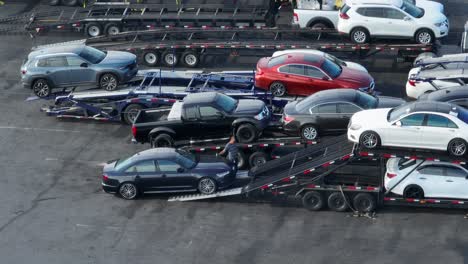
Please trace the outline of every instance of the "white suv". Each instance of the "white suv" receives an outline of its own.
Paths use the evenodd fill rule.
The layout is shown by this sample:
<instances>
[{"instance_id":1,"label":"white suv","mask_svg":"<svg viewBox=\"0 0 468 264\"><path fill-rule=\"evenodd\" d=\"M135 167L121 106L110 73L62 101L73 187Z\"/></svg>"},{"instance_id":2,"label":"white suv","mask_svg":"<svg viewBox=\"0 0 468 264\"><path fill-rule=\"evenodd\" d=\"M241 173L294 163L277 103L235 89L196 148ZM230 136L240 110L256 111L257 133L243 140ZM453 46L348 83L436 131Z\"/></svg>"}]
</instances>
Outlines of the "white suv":
<instances>
[{"instance_id":1,"label":"white suv","mask_svg":"<svg viewBox=\"0 0 468 264\"><path fill-rule=\"evenodd\" d=\"M406 38L413 39L420 44L430 44L437 38L441 38L447 36L449 31L449 23L447 17L441 13L439 9L429 9L426 5L425 9L413 5L410 1L400 0L348 0L344 6L340 10L338 25L338 31L342 33L350 35L351 40L356 43L361 44L369 42L371 37L395 38Z\"/></svg>"}]
</instances>

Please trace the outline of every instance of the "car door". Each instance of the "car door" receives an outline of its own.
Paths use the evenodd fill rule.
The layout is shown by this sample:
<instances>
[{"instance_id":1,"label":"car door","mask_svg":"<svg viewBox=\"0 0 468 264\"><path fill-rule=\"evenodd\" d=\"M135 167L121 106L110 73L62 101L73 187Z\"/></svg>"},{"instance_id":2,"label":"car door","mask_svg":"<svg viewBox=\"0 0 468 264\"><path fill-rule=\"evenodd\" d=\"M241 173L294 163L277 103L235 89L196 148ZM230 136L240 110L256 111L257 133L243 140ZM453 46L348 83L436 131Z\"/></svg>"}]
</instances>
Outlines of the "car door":
<instances>
[{"instance_id":1,"label":"car door","mask_svg":"<svg viewBox=\"0 0 468 264\"><path fill-rule=\"evenodd\" d=\"M345 131L352 115L357 112L362 111L362 109L356 105L348 102L341 102L337 104L338 110L339 115L340 113L340 129L342 129Z\"/></svg>"},{"instance_id":2,"label":"car door","mask_svg":"<svg viewBox=\"0 0 468 264\"><path fill-rule=\"evenodd\" d=\"M383 8L381 7L368 7L364 8L358 8L356 12L362 15L363 17L362 26L363 26L369 30L369 32L372 36L385 35L386 33L386 28L388 27L387 20L385 17Z\"/></svg>"},{"instance_id":3,"label":"car door","mask_svg":"<svg viewBox=\"0 0 468 264\"><path fill-rule=\"evenodd\" d=\"M385 131L385 135L384 144L391 146L412 147L424 147L424 144L421 146L421 130L425 118L425 114L419 113L410 114L391 124L391 126Z\"/></svg>"},{"instance_id":4,"label":"car door","mask_svg":"<svg viewBox=\"0 0 468 264\"><path fill-rule=\"evenodd\" d=\"M287 65L281 66L278 70L280 73L282 79L286 84L288 93L296 95L308 95L311 93L308 89L308 79L304 73L304 66L297 64L289 64Z\"/></svg>"},{"instance_id":5,"label":"car door","mask_svg":"<svg viewBox=\"0 0 468 264\"><path fill-rule=\"evenodd\" d=\"M448 145L449 141L456 137L458 130L458 126L453 122L446 117L436 114L427 114L427 119L424 126L421 129L421 141L425 146L433 148L446 149Z\"/></svg>"},{"instance_id":6,"label":"car door","mask_svg":"<svg viewBox=\"0 0 468 264\"><path fill-rule=\"evenodd\" d=\"M167 191L180 190L186 190L193 189L194 184L195 180L190 171L184 168L180 165L174 161L166 159L158 159L157 162L159 170L165 179L163 188Z\"/></svg>"},{"instance_id":7,"label":"car door","mask_svg":"<svg viewBox=\"0 0 468 264\"><path fill-rule=\"evenodd\" d=\"M92 83L96 82L96 74L94 70L92 69L92 65L88 62L78 56L68 55L66 57L68 64L69 74L69 78L71 82L79 84L88 83Z\"/></svg>"},{"instance_id":8,"label":"car door","mask_svg":"<svg viewBox=\"0 0 468 264\"><path fill-rule=\"evenodd\" d=\"M139 161L129 167L125 170L125 174L134 178L135 183L140 190L147 191L158 191L164 184L164 180L160 172L156 170L156 165L154 160L148 160Z\"/></svg>"},{"instance_id":9,"label":"car door","mask_svg":"<svg viewBox=\"0 0 468 264\"><path fill-rule=\"evenodd\" d=\"M316 116L317 123L319 130L327 132L339 132L341 129L342 119L341 121L341 116L338 112L336 103L323 103L325 104L320 104L310 109L311 114L315 114Z\"/></svg>"},{"instance_id":10,"label":"car door","mask_svg":"<svg viewBox=\"0 0 468 264\"><path fill-rule=\"evenodd\" d=\"M171 127L176 131L177 138L182 139L195 139L200 138L206 135L206 131L201 127L200 123L200 119L198 107L194 105L186 107L182 110L184 119L180 122Z\"/></svg>"},{"instance_id":11,"label":"car door","mask_svg":"<svg viewBox=\"0 0 468 264\"><path fill-rule=\"evenodd\" d=\"M413 182L410 183L415 184L419 186L423 189L425 197L440 197L441 193L445 192L440 187L443 183L445 179L444 172L444 166L427 165L417 170L416 174L413 178Z\"/></svg>"},{"instance_id":12,"label":"car door","mask_svg":"<svg viewBox=\"0 0 468 264\"><path fill-rule=\"evenodd\" d=\"M202 130L206 133L205 135L209 137L220 137L231 134L231 130L232 120L225 115L224 113L212 106L206 105L204 106L199 106L200 120L200 126Z\"/></svg>"},{"instance_id":13,"label":"car door","mask_svg":"<svg viewBox=\"0 0 468 264\"><path fill-rule=\"evenodd\" d=\"M52 57L47 57L43 63L40 60L38 65L44 65L45 74L56 85L62 86L71 84L70 83L69 78L68 65L65 56L56 56Z\"/></svg>"},{"instance_id":14,"label":"car door","mask_svg":"<svg viewBox=\"0 0 468 264\"><path fill-rule=\"evenodd\" d=\"M310 90L309 94L311 94L319 91L336 88L335 84L334 84L332 79L328 76L320 69L316 67L312 66L305 66L305 74L308 78L308 90Z\"/></svg>"},{"instance_id":15,"label":"car door","mask_svg":"<svg viewBox=\"0 0 468 264\"><path fill-rule=\"evenodd\" d=\"M383 9L387 24L385 30L386 34L393 36L400 36L411 37L415 34L414 24L414 20L400 9L392 7L385 7Z\"/></svg>"},{"instance_id":16,"label":"car door","mask_svg":"<svg viewBox=\"0 0 468 264\"><path fill-rule=\"evenodd\" d=\"M466 179L467 175L466 171L461 168L454 166L448 165L444 167L444 178L440 185L439 190L440 188L440 193L438 197L447 198L463 198L468 196L468 189L465 189L466 185Z\"/></svg>"}]
</instances>

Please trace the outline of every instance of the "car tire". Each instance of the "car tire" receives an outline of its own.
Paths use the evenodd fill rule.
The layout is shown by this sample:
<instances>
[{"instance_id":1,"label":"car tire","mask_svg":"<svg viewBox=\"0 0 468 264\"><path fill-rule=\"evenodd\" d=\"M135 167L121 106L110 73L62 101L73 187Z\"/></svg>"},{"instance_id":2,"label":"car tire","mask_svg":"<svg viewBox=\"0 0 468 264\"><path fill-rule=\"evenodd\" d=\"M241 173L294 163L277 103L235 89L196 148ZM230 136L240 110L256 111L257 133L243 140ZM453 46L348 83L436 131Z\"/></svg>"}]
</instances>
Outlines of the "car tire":
<instances>
[{"instance_id":1,"label":"car tire","mask_svg":"<svg viewBox=\"0 0 468 264\"><path fill-rule=\"evenodd\" d=\"M50 0L49 3L50 6L56 6L60 5L61 1L59 0Z\"/></svg>"},{"instance_id":2,"label":"car tire","mask_svg":"<svg viewBox=\"0 0 468 264\"><path fill-rule=\"evenodd\" d=\"M195 68L198 66L200 59L200 58L199 54L195 51L187 51L183 53L181 57L182 59L183 65L190 68Z\"/></svg>"},{"instance_id":3,"label":"car tire","mask_svg":"<svg viewBox=\"0 0 468 264\"><path fill-rule=\"evenodd\" d=\"M271 83L269 87L269 89L272 95L273 95L276 97L281 97L287 94L287 89L285 85L281 82L276 81L272 83Z\"/></svg>"},{"instance_id":4,"label":"car tire","mask_svg":"<svg viewBox=\"0 0 468 264\"><path fill-rule=\"evenodd\" d=\"M345 198L341 192L334 192L330 194L328 198L327 204L330 209L335 211L338 212L344 212L348 209L348 205L346 202Z\"/></svg>"},{"instance_id":5,"label":"car tire","mask_svg":"<svg viewBox=\"0 0 468 264\"><path fill-rule=\"evenodd\" d=\"M256 166L260 166L264 164L268 161L268 156L265 152L261 151L257 151L253 153L252 153L249 158L249 164L251 168L255 167Z\"/></svg>"},{"instance_id":6,"label":"car tire","mask_svg":"<svg viewBox=\"0 0 468 264\"><path fill-rule=\"evenodd\" d=\"M73 7L78 5L78 0L62 0L63 5L71 7Z\"/></svg>"},{"instance_id":7,"label":"car tire","mask_svg":"<svg viewBox=\"0 0 468 264\"><path fill-rule=\"evenodd\" d=\"M174 145L174 140L172 136L168 134L164 133L158 135L151 140L151 145L153 148L164 147L173 147Z\"/></svg>"},{"instance_id":8,"label":"car tire","mask_svg":"<svg viewBox=\"0 0 468 264\"><path fill-rule=\"evenodd\" d=\"M238 170L243 169L244 169L247 163L246 157L243 151L239 150L237 156L237 168Z\"/></svg>"},{"instance_id":9,"label":"car tire","mask_svg":"<svg viewBox=\"0 0 468 264\"><path fill-rule=\"evenodd\" d=\"M51 87L46 79L38 79L34 81L31 88L32 88L33 93L40 98L44 98L50 96L52 89L52 87Z\"/></svg>"},{"instance_id":10,"label":"car tire","mask_svg":"<svg viewBox=\"0 0 468 264\"><path fill-rule=\"evenodd\" d=\"M243 143L251 143L255 141L257 137L257 129L251 124L241 124L236 130L236 137L238 142Z\"/></svg>"},{"instance_id":11,"label":"car tire","mask_svg":"<svg viewBox=\"0 0 468 264\"><path fill-rule=\"evenodd\" d=\"M422 188L420 186L416 185L410 185L405 188L403 193L403 197L407 199L423 199L424 197L424 192Z\"/></svg>"},{"instance_id":12,"label":"car tire","mask_svg":"<svg viewBox=\"0 0 468 264\"><path fill-rule=\"evenodd\" d=\"M311 211L316 211L321 210L324 206L324 199L322 193L315 191L308 191L303 195L302 200L303 207Z\"/></svg>"},{"instance_id":13,"label":"car tire","mask_svg":"<svg viewBox=\"0 0 468 264\"><path fill-rule=\"evenodd\" d=\"M143 110L143 106L138 104L131 104L125 108L123 112L123 119L126 124L132 125L137 115L142 108Z\"/></svg>"},{"instance_id":14,"label":"car tire","mask_svg":"<svg viewBox=\"0 0 468 264\"><path fill-rule=\"evenodd\" d=\"M153 67L158 65L160 60L160 55L157 51L153 50L149 51L148 51L143 54L143 62L148 66Z\"/></svg>"},{"instance_id":15,"label":"car tire","mask_svg":"<svg viewBox=\"0 0 468 264\"><path fill-rule=\"evenodd\" d=\"M317 139L318 135L318 130L315 126L311 125L306 125L302 127L301 132L301 138L309 141Z\"/></svg>"},{"instance_id":16,"label":"car tire","mask_svg":"<svg viewBox=\"0 0 468 264\"><path fill-rule=\"evenodd\" d=\"M379 146L380 146L380 138L378 134L372 131L366 131L361 134L359 142L360 145L367 149L373 149Z\"/></svg>"},{"instance_id":17,"label":"car tire","mask_svg":"<svg viewBox=\"0 0 468 264\"><path fill-rule=\"evenodd\" d=\"M166 51L162 53L161 59L163 64L168 67L174 67L176 66L178 62L178 58L177 53L175 53L171 50L166 50Z\"/></svg>"},{"instance_id":18,"label":"car tire","mask_svg":"<svg viewBox=\"0 0 468 264\"><path fill-rule=\"evenodd\" d=\"M217 186L216 181L208 177L203 177L205 178L201 178L198 183L198 191L202 194L209 195L215 193L217 189Z\"/></svg>"},{"instance_id":19,"label":"car tire","mask_svg":"<svg viewBox=\"0 0 468 264\"><path fill-rule=\"evenodd\" d=\"M90 37L96 37L102 35L103 29L102 31L102 26L98 23L93 22L88 24L85 27L85 31L87 36Z\"/></svg>"},{"instance_id":20,"label":"car tire","mask_svg":"<svg viewBox=\"0 0 468 264\"><path fill-rule=\"evenodd\" d=\"M370 36L369 32L365 28L359 27L352 30L350 35L351 41L357 44L365 44L369 42L370 40Z\"/></svg>"},{"instance_id":21,"label":"car tire","mask_svg":"<svg viewBox=\"0 0 468 264\"><path fill-rule=\"evenodd\" d=\"M119 25L115 23L110 23L106 24L104 31L107 36L111 36L119 34L122 31L120 25Z\"/></svg>"},{"instance_id":22,"label":"car tire","mask_svg":"<svg viewBox=\"0 0 468 264\"><path fill-rule=\"evenodd\" d=\"M317 29L315 30L322 29L332 29L333 27L334 26L330 26L329 23L322 21L319 21L312 23L310 26L311 29Z\"/></svg>"},{"instance_id":23,"label":"car tire","mask_svg":"<svg viewBox=\"0 0 468 264\"><path fill-rule=\"evenodd\" d=\"M356 211L365 213L372 212L376 209L376 204L377 206L376 200L374 196L368 193L358 193L353 199L353 206Z\"/></svg>"},{"instance_id":24,"label":"car tire","mask_svg":"<svg viewBox=\"0 0 468 264\"><path fill-rule=\"evenodd\" d=\"M130 182L123 182L119 187L118 192L121 197L126 200L131 200L135 199L138 195L138 190L135 184Z\"/></svg>"},{"instance_id":25,"label":"car tire","mask_svg":"<svg viewBox=\"0 0 468 264\"><path fill-rule=\"evenodd\" d=\"M465 155L466 154L468 145L466 141L462 139L458 138L457 138L450 141L447 148L449 154L456 157L460 157Z\"/></svg>"},{"instance_id":26,"label":"car tire","mask_svg":"<svg viewBox=\"0 0 468 264\"><path fill-rule=\"evenodd\" d=\"M114 74L110 73L104 73L99 79L99 87L104 90L109 91L113 91L117 90L118 86L118 80L116 76Z\"/></svg>"},{"instance_id":27,"label":"car tire","mask_svg":"<svg viewBox=\"0 0 468 264\"><path fill-rule=\"evenodd\" d=\"M432 31L428 29L421 29L417 31L415 35L415 42L419 44L428 45L433 43L435 39L434 35Z\"/></svg>"}]
</instances>

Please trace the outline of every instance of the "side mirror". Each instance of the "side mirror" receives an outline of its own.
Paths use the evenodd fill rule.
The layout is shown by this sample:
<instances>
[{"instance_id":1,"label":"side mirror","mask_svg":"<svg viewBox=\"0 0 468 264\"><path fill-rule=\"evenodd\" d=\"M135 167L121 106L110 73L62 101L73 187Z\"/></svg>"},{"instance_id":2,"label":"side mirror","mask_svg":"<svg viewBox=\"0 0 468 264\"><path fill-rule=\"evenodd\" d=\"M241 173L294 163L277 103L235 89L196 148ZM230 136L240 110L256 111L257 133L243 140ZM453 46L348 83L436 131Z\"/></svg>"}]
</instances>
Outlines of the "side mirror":
<instances>
[{"instance_id":1,"label":"side mirror","mask_svg":"<svg viewBox=\"0 0 468 264\"><path fill-rule=\"evenodd\" d=\"M405 16L403 20L406 21L411 21L411 18L407 16Z\"/></svg>"},{"instance_id":2,"label":"side mirror","mask_svg":"<svg viewBox=\"0 0 468 264\"><path fill-rule=\"evenodd\" d=\"M185 171L185 169L181 167L180 166L177 170L178 173L181 173Z\"/></svg>"},{"instance_id":3,"label":"side mirror","mask_svg":"<svg viewBox=\"0 0 468 264\"><path fill-rule=\"evenodd\" d=\"M84 63L80 64L80 67L87 68L88 67L88 63Z\"/></svg>"},{"instance_id":4,"label":"side mirror","mask_svg":"<svg viewBox=\"0 0 468 264\"><path fill-rule=\"evenodd\" d=\"M323 76L322 79L322 80L329 81L330 80L327 76Z\"/></svg>"},{"instance_id":5,"label":"side mirror","mask_svg":"<svg viewBox=\"0 0 468 264\"><path fill-rule=\"evenodd\" d=\"M395 126L399 127L403 126L402 125L401 121L398 121L394 123Z\"/></svg>"}]
</instances>

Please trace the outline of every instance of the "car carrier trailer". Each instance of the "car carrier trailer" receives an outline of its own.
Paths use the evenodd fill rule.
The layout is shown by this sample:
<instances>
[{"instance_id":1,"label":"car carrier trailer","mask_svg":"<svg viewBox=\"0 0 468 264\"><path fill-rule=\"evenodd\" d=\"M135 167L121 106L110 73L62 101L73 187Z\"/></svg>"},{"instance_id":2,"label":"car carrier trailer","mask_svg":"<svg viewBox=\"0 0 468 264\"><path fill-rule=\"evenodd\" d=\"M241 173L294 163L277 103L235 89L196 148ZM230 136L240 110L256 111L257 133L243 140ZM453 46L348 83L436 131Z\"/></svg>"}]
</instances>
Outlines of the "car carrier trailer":
<instances>
[{"instance_id":1,"label":"car carrier trailer","mask_svg":"<svg viewBox=\"0 0 468 264\"><path fill-rule=\"evenodd\" d=\"M190 201L225 196L242 195L247 196L254 191L269 192L278 195L286 195L300 198L304 207L313 211L320 210L326 208L340 212L350 210L357 212L370 213L379 207L392 206L406 206L456 208L468 209L468 200L464 199L435 198L429 197L421 198L405 197L392 194L390 190L384 188L385 167L387 159L399 157L410 160L444 161L456 164L466 165L467 158L452 157L443 152L383 148L376 150L368 151L348 141L345 135L324 140L318 144L269 162L249 170L250 182L244 186L231 189L208 196L199 194L176 196L169 198L169 201ZM354 169L359 165L362 169ZM407 177L411 172L402 177ZM420 166L422 161L416 167Z\"/></svg>"}]
</instances>

